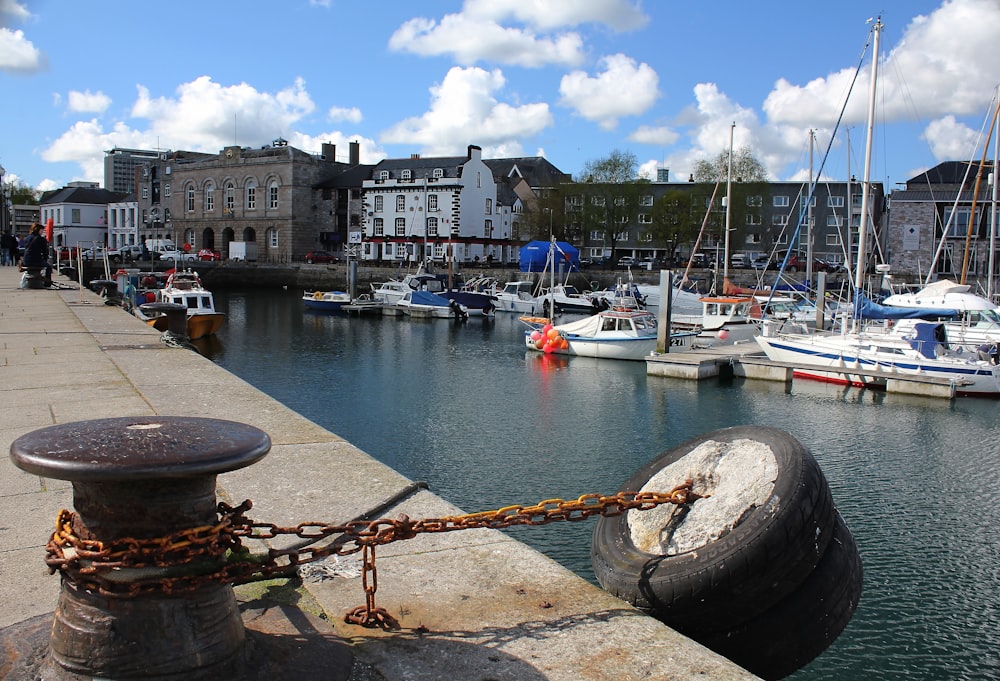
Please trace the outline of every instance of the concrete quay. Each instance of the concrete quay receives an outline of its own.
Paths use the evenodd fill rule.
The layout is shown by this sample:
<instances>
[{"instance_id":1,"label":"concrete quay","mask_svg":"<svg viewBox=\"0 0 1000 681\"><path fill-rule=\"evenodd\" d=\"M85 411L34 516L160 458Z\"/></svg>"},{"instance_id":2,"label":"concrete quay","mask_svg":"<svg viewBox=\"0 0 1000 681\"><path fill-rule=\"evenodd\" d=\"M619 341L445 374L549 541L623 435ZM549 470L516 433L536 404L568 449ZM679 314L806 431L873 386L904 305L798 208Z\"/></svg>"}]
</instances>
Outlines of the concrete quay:
<instances>
[{"instance_id":1,"label":"concrete quay","mask_svg":"<svg viewBox=\"0 0 1000 681\"><path fill-rule=\"evenodd\" d=\"M399 620L401 629L385 631L344 624L343 613L364 603L359 561L350 556L336 560L339 576L330 579L306 578L296 593L298 607L321 612L356 660L351 679L406 681L438 679L495 681L710 678L725 681L757 678L597 588L532 549L495 530L470 530L441 534L427 534L378 548L378 604ZM15 439L42 427L90 419L129 416L195 416L239 421L263 429L272 439L272 451L258 464L218 477L218 495L231 503L253 499L252 518L287 526L311 519L339 525L407 489L411 481L192 351L162 345L156 331L86 290L21 290L16 267L0 268L0 445L6 453ZM53 613L59 589L59 577L50 575L42 559L58 510L73 507L72 488L69 482L36 477L15 467L7 455L0 462L0 630ZM381 516L435 517L463 512L427 490L416 490ZM254 598L243 587L236 588L240 599Z\"/></svg>"}]
</instances>

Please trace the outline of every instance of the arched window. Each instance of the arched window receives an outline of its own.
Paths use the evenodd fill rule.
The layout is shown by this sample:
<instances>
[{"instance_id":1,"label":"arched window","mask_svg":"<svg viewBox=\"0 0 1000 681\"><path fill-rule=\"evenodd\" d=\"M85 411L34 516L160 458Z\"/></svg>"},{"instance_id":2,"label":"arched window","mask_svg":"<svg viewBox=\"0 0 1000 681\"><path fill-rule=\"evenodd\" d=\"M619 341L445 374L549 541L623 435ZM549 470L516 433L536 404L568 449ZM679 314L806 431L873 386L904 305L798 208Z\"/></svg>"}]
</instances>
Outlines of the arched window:
<instances>
[{"instance_id":1,"label":"arched window","mask_svg":"<svg viewBox=\"0 0 1000 681\"><path fill-rule=\"evenodd\" d=\"M195 234L194 229L190 229L185 230L184 235L184 243L190 244L193 248L195 245Z\"/></svg>"},{"instance_id":2,"label":"arched window","mask_svg":"<svg viewBox=\"0 0 1000 681\"><path fill-rule=\"evenodd\" d=\"M214 201L215 187L214 182L210 181L205 185L205 210L209 212L214 211Z\"/></svg>"},{"instance_id":3,"label":"arched window","mask_svg":"<svg viewBox=\"0 0 1000 681\"><path fill-rule=\"evenodd\" d=\"M257 186L255 180L251 179L246 182L246 195L245 206L247 210L255 210L256 206L256 190Z\"/></svg>"},{"instance_id":4,"label":"arched window","mask_svg":"<svg viewBox=\"0 0 1000 681\"><path fill-rule=\"evenodd\" d=\"M266 240L269 248L275 249L278 248L278 232L277 228L273 227L269 227L266 232Z\"/></svg>"},{"instance_id":5,"label":"arched window","mask_svg":"<svg viewBox=\"0 0 1000 681\"><path fill-rule=\"evenodd\" d=\"M234 186L232 182L227 182L225 186L225 192L224 197L225 205L225 209L231 213L234 210L235 198Z\"/></svg>"},{"instance_id":6,"label":"arched window","mask_svg":"<svg viewBox=\"0 0 1000 681\"><path fill-rule=\"evenodd\" d=\"M185 190L186 198L186 210L189 212L193 212L195 209L195 190L193 185L188 185Z\"/></svg>"},{"instance_id":7,"label":"arched window","mask_svg":"<svg viewBox=\"0 0 1000 681\"><path fill-rule=\"evenodd\" d=\"M278 209L278 185L277 181L273 180L268 184L268 207L271 209Z\"/></svg>"}]
</instances>

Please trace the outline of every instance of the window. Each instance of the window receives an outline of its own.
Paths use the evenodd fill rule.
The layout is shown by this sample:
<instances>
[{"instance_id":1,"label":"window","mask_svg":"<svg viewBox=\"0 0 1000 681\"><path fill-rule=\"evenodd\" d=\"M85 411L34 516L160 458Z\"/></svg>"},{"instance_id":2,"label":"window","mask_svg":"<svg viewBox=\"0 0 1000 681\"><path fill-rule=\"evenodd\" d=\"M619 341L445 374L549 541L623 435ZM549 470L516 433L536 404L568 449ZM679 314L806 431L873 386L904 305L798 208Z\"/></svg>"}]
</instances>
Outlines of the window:
<instances>
[{"instance_id":1,"label":"window","mask_svg":"<svg viewBox=\"0 0 1000 681\"><path fill-rule=\"evenodd\" d=\"M750 207L762 207L762 195L755 195L753 196L748 196L746 200L746 205Z\"/></svg>"},{"instance_id":2,"label":"window","mask_svg":"<svg viewBox=\"0 0 1000 681\"><path fill-rule=\"evenodd\" d=\"M409 181L412 179L411 170L409 169L402 169L401 172L401 180L405 181Z\"/></svg>"},{"instance_id":3,"label":"window","mask_svg":"<svg viewBox=\"0 0 1000 681\"><path fill-rule=\"evenodd\" d=\"M438 217L431 217L427 219L427 236L433 237L438 235Z\"/></svg>"},{"instance_id":4,"label":"window","mask_svg":"<svg viewBox=\"0 0 1000 681\"><path fill-rule=\"evenodd\" d=\"M476 176L476 187L478 188L482 188L482 175L481 171L477 171Z\"/></svg>"},{"instance_id":5,"label":"window","mask_svg":"<svg viewBox=\"0 0 1000 681\"><path fill-rule=\"evenodd\" d=\"M836 246L840 245L840 235L836 233L828 234L825 236L827 246Z\"/></svg>"},{"instance_id":6,"label":"window","mask_svg":"<svg viewBox=\"0 0 1000 681\"><path fill-rule=\"evenodd\" d=\"M184 233L184 242L193 246L195 243L194 229L187 229Z\"/></svg>"},{"instance_id":7,"label":"window","mask_svg":"<svg viewBox=\"0 0 1000 681\"><path fill-rule=\"evenodd\" d=\"M169 183L165 183L167 184L164 184L164 193L165 197L170 197L171 195L171 186Z\"/></svg>"},{"instance_id":8,"label":"window","mask_svg":"<svg viewBox=\"0 0 1000 681\"><path fill-rule=\"evenodd\" d=\"M141 191L141 198L144 199L148 199L149 197L149 188L147 185L143 185Z\"/></svg>"},{"instance_id":9,"label":"window","mask_svg":"<svg viewBox=\"0 0 1000 681\"><path fill-rule=\"evenodd\" d=\"M385 181L389 179L389 172L384 170L379 172L379 178L377 178L381 181Z\"/></svg>"},{"instance_id":10,"label":"window","mask_svg":"<svg viewBox=\"0 0 1000 681\"><path fill-rule=\"evenodd\" d=\"M484 235L487 237L492 237L493 229L493 221L487 218L484 225Z\"/></svg>"},{"instance_id":11,"label":"window","mask_svg":"<svg viewBox=\"0 0 1000 681\"><path fill-rule=\"evenodd\" d=\"M627 231L623 231L615 234L615 240L618 241L625 241L627 240L629 235Z\"/></svg>"},{"instance_id":12,"label":"window","mask_svg":"<svg viewBox=\"0 0 1000 681\"><path fill-rule=\"evenodd\" d=\"M638 216L638 224L652 224L653 220L651 214L645 213L640 213Z\"/></svg>"},{"instance_id":13,"label":"window","mask_svg":"<svg viewBox=\"0 0 1000 681\"><path fill-rule=\"evenodd\" d=\"M81 224L81 210L78 208L71 208L71 224Z\"/></svg>"},{"instance_id":14,"label":"window","mask_svg":"<svg viewBox=\"0 0 1000 681\"><path fill-rule=\"evenodd\" d=\"M593 206L601 207L606 206L605 197L601 196L591 196L591 202Z\"/></svg>"},{"instance_id":15,"label":"window","mask_svg":"<svg viewBox=\"0 0 1000 681\"><path fill-rule=\"evenodd\" d=\"M590 241L604 241L604 231L595 230L590 232Z\"/></svg>"},{"instance_id":16,"label":"window","mask_svg":"<svg viewBox=\"0 0 1000 681\"><path fill-rule=\"evenodd\" d=\"M186 208L188 212L193 212L195 208L195 191L193 186L189 185L186 190Z\"/></svg>"},{"instance_id":17,"label":"window","mask_svg":"<svg viewBox=\"0 0 1000 681\"><path fill-rule=\"evenodd\" d=\"M439 168L435 168L432 174L434 179L439 179L443 177L444 175L443 169Z\"/></svg>"},{"instance_id":18,"label":"window","mask_svg":"<svg viewBox=\"0 0 1000 681\"><path fill-rule=\"evenodd\" d=\"M829 215L831 216L827 216L826 223L827 227L835 227L839 228L843 223L843 217L834 215Z\"/></svg>"},{"instance_id":19,"label":"window","mask_svg":"<svg viewBox=\"0 0 1000 681\"><path fill-rule=\"evenodd\" d=\"M214 199L215 187L214 183L210 182L205 186L205 211L214 211Z\"/></svg>"},{"instance_id":20,"label":"window","mask_svg":"<svg viewBox=\"0 0 1000 681\"><path fill-rule=\"evenodd\" d=\"M746 236L746 244L760 244L762 240L761 235L756 233L748 233Z\"/></svg>"},{"instance_id":21,"label":"window","mask_svg":"<svg viewBox=\"0 0 1000 681\"><path fill-rule=\"evenodd\" d=\"M383 218L375 218L373 222L373 230L374 236L384 236L384 225Z\"/></svg>"},{"instance_id":22,"label":"window","mask_svg":"<svg viewBox=\"0 0 1000 681\"><path fill-rule=\"evenodd\" d=\"M384 197L380 195L376 195L374 198L374 208L375 212L383 212L384 206Z\"/></svg>"},{"instance_id":23,"label":"window","mask_svg":"<svg viewBox=\"0 0 1000 681\"><path fill-rule=\"evenodd\" d=\"M278 236L278 230L274 227L268 227L266 234L266 239L268 244L270 248L275 249L277 248L279 243Z\"/></svg>"},{"instance_id":24,"label":"window","mask_svg":"<svg viewBox=\"0 0 1000 681\"><path fill-rule=\"evenodd\" d=\"M643 232L640 236L640 240L644 242L652 242L653 240L653 234L650 232Z\"/></svg>"},{"instance_id":25,"label":"window","mask_svg":"<svg viewBox=\"0 0 1000 681\"><path fill-rule=\"evenodd\" d=\"M254 210L256 206L256 183L252 180L247 182L246 191L246 208L249 210Z\"/></svg>"},{"instance_id":26,"label":"window","mask_svg":"<svg viewBox=\"0 0 1000 681\"><path fill-rule=\"evenodd\" d=\"M788 222L788 215L773 215L772 218L772 224L778 226L785 226Z\"/></svg>"},{"instance_id":27,"label":"window","mask_svg":"<svg viewBox=\"0 0 1000 681\"><path fill-rule=\"evenodd\" d=\"M272 180L268 186L268 207L271 209L278 209L278 185L276 181Z\"/></svg>"},{"instance_id":28,"label":"window","mask_svg":"<svg viewBox=\"0 0 1000 681\"><path fill-rule=\"evenodd\" d=\"M614 205L620 207L625 205L625 201L624 197L616 197L614 201Z\"/></svg>"},{"instance_id":29,"label":"window","mask_svg":"<svg viewBox=\"0 0 1000 681\"><path fill-rule=\"evenodd\" d=\"M653 195L643 195L640 200L640 206L653 206Z\"/></svg>"},{"instance_id":30,"label":"window","mask_svg":"<svg viewBox=\"0 0 1000 681\"><path fill-rule=\"evenodd\" d=\"M628 224L629 220L629 219L627 215L620 215L617 221L621 224Z\"/></svg>"},{"instance_id":31,"label":"window","mask_svg":"<svg viewBox=\"0 0 1000 681\"><path fill-rule=\"evenodd\" d=\"M487 197L485 207L485 214L492 214L493 210L493 200Z\"/></svg>"},{"instance_id":32,"label":"window","mask_svg":"<svg viewBox=\"0 0 1000 681\"><path fill-rule=\"evenodd\" d=\"M750 214L746 214L746 225L758 225L762 224L762 220L760 215Z\"/></svg>"},{"instance_id":33,"label":"window","mask_svg":"<svg viewBox=\"0 0 1000 681\"><path fill-rule=\"evenodd\" d=\"M773 206L778 207L789 207L789 199L787 195L777 195L773 197Z\"/></svg>"},{"instance_id":34,"label":"window","mask_svg":"<svg viewBox=\"0 0 1000 681\"><path fill-rule=\"evenodd\" d=\"M788 242L788 234L784 233L778 235L775 240L775 244L780 245L786 245Z\"/></svg>"},{"instance_id":35,"label":"window","mask_svg":"<svg viewBox=\"0 0 1000 681\"><path fill-rule=\"evenodd\" d=\"M395 236L405 236L405 218L401 217L395 218Z\"/></svg>"},{"instance_id":36,"label":"window","mask_svg":"<svg viewBox=\"0 0 1000 681\"><path fill-rule=\"evenodd\" d=\"M397 195L396 197L395 208L396 212L401 212L405 211L405 195Z\"/></svg>"},{"instance_id":37,"label":"window","mask_svg":"<svg viewBox=\"0 0 1000 681\"><path fill-rule=\"evenodd\" d=\"M438 197L435 193L427 196L427 210L430 212L438 212Z\"/></svg>"},{"instance_id":38,"label":"window","mask_svg":"<svg viewBox=\"0 0 1000 681\"><path fill-rule=\"evenodd\" d=\"M816 201L816 197L815 194L812 198L811 202L809 202L809 206L815 208L817 204ZM801 204L804 208L807 204L807 197L803 196L801 199Z\"/></svg>"},{"instance_id":39,"label":"window","mask_svg":"<svg viewBox=\"0 0 1000 681\"><path fill-rule=\"evenodd\" d=\"M575 195L568 197L567 202L568 205L578 207L583 205L583 197L579 195Z\"/></svg>"},{"instance_id":40,"label":"window","mask_svg":"<svg viewBox=\"0 0 1000 681\"><path fill-rule=\"evenodd\" d=\"M833 208L843 208L845 204L844 196L834 196L832 195L828 197L827 206Z\"/></svg>"},{"instance_id":41,"label":"window","mask_svg":"<svg viewBox=\"0 0 1000 681\"><path fill-rule=\"evenodd\" d=\"M233 213L235 201L234 186L232 182L228 182L225 187L224 202L225 200L225 207L228 212Z\"/></svg>"}]
</instances>

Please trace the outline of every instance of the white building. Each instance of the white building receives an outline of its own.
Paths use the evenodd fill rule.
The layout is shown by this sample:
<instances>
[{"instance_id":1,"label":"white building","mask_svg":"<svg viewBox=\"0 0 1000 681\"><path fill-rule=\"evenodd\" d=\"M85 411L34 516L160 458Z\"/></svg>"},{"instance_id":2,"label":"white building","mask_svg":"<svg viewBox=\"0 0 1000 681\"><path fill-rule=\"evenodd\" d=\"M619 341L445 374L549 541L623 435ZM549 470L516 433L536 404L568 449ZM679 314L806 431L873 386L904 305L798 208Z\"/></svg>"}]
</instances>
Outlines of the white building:
<instances>
[{"instance_id":1,"label":"white building","mask_svg":"<svg viewBox=\"0 0 1000 681\"><path fill-rule=\"evenodd\" d=\"M141 243L139 236L139 206L133 195L129 195L119 202L113 202L108 205L108 247L116 249L129 245L136 245Z\"/></svg>"},{"instance_id":2,"label":"white building","mask_svg":"<svg viewBox=\"0 0 1000 681\"><path fill-rule=\"evenodd\" d=\"M89 246L95 243L106 244L108 231L108 204L123 200L125 194L100 188L98 183L74 182L61 189L46 193L40 201L40 222L45 225L50 219L53 224L53 245L57 247Z\"/></svg>"}]
</instances>

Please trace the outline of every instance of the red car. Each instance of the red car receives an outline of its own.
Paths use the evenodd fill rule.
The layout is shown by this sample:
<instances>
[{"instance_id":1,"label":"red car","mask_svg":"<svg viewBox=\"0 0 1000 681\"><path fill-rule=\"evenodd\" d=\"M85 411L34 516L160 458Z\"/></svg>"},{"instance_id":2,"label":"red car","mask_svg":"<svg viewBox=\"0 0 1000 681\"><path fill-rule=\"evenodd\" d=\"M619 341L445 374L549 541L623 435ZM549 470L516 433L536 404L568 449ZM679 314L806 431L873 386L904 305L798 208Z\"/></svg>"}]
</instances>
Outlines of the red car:
<instances>
[{"instance_id":1,"label":"red car","mask_svg":"<svg viewBox=\"0 0 1000 681\"><path fill-rule=\"evenodd\" d=\"M214 261L222 259L221 252L217 250L209 249L205 248L198 251L198 259L202 261Z\"/></svg>"},{"instance_id":2,"label":"red car","mask_svg":"<svg viewBox=\"0 0 1000 681\"><path fill-rule=\"evenodd\" d=\"M314 251L307 253L304 259L305 263L309 264L318 263L337 263L341 260L337 256L325 251Z\"/></svg>"}]
</instances>

